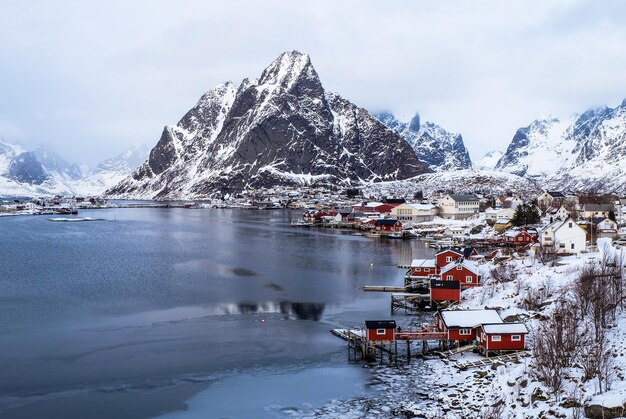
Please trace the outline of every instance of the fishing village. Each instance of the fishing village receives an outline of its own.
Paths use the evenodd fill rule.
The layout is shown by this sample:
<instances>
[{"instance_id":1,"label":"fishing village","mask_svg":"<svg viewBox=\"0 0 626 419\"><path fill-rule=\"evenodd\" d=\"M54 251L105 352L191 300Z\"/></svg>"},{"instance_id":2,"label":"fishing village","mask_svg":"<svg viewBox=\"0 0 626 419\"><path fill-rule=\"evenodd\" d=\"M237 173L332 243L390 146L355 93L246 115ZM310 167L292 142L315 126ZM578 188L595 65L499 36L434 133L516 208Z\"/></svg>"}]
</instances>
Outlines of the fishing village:
<instances>
[{"instance_id":1,"label":"fishing village","mask_svg":"<svg viewBox=\"0 0 626 419\"><path fill-rule=\"evenodd\" d=\"M386 318L364 318L362 324L344 328L333 328L330 333L346 341L348 361L410 371L412 357L428 361L404 377L407 386L416 378L448 387L442 394L428 396L433 400L428 411L421 404L402 408L398 414L407 417L433 417L432 408L442 416L481 412L480 417L507 417L517 415L522 408L526 417L576 417L620 417L623 411L624 374L610 358L624 356L625 344L611 330L624 315L619 308L623 304L625 221L620 199L606 204L567 204L566 194L550 191L526 203L520 199L511 206L479 210L481 198L474 195L447 195L440 199L441 204L409 203L400 198L360 203L346 210L328 208L307 210L295 227L355 229L354 234L377 240L418 240L433 251L433 258L412 259L410 263L397 266L406 273L401 284L373 284L362 287L363 292L389 293L390 316ZM577 302L594 300L591 289L596 288L598 310L599 324L591 327L585 319L590 305L580 307ZM401 392L394 377L388 385ZM432 376L423 377L424 368L431 371ZM446 201L452 201L452 211L445 207ZM564 343L558 350L552 342ZM587 369L593 358L596 366ZM571 316L572 322L564 321L565 316ZM593 328L597 337L588 336Z\"/></svg>"}]
</instances>

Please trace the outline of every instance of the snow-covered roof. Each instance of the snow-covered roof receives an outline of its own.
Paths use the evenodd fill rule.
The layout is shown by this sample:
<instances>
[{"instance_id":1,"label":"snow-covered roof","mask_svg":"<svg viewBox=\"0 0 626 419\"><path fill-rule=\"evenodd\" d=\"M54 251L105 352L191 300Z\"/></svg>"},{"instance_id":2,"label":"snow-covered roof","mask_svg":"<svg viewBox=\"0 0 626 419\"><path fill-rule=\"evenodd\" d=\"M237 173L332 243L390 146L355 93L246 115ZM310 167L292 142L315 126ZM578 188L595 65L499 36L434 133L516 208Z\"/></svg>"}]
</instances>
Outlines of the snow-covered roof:
<instances>
[{"instance_id":1,"label":"snow-covered roof","mask_svg":"<svg viewBox=\"0 0 626 419\"><path fill-rule=\"evenodd\" d=\"M432 268L436 267L435 262L433 259L414 259L413 261L412 259L411 267L414 268L421 267Z\"/></svg>"},{"instance_id":2,"label":"snow-covered roof","mask_svg":"<svg viewBox=\"0 0 626 419\"><path fill-rule=\"evenodd\" d=\"M456 261L451 262L442 268L441 273L442 274L450 270L455 268L458 264L466 268L474 273L478 275L479 273L478 267L476 263L468 260L466 259L460 260L462 259L459 259Z\"/></svg>"},{"instance_id":3,"label":"snow-covered roof","mask_svg":"<svg viewBox=\"0 0 626 419\"><path fill-rule=\"evenodd\" d=\"M510 218L506 217L501 217L496 220L496 224L507 224L511 221Z\"/></svg>"},{"instance_id":4,"label":"snow-covered roof","mask_svg":"<svg viewBox=\"0 0 626 419\"><path fill-rule=\"evenodd\" d=\"M433 210L437 207L435 205L429 204L408 203L407 203L408 204L404 204L414 209L419 210Z\"/></svg>"},{"instance_id":5,"label":"snow-covered roof","mask_svg":"<svg viewBox=\"0 0 626 419\"><path fill-rule=\"evenodd\" d=\"M484 324L502 323L503 322L497 311L494 309L479 309L475 310L441 310L439 312L447 328L469 328Z\"/></svg>"},{"instance_id":6,"label":"snow-covered roof","mask_svg":"<svg viewBox=\"0 0 626 419\"><path fill-rule=\"evenodd\" d=\"M523 334L528 333L528 329L526 327L523 323L490 323L481 325L486 334L503 334L516 333Z\"/></svg>"}]
</instances>

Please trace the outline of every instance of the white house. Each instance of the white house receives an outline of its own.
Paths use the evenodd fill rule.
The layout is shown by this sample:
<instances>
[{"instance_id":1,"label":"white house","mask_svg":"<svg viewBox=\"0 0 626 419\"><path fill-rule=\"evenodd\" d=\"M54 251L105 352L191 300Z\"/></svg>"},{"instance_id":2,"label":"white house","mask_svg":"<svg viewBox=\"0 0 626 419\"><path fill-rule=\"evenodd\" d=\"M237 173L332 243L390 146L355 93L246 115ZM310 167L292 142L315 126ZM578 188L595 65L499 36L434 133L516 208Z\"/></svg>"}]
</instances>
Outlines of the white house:
<instances>
[{"instance_id":1,"label":"white house","mask_svg":"<svg viewBox=\"0 0 626 419\"><path fill-rule=\"evenodd\" d=\"M394 207L391 211L391 217L401 221L420 222L428 222L433 220L436 214L436 207L431 204L404 203Z\"/></svg>"},{"instance_id":2,"label":"white house","mask_svg":"<svg viewBox=\"0 0 626 419\"><path fill-rule=\"evenodd\" d=\"M595 230L598 238L609 238L613 239L617 238L618 234L618 226L616 222L610 219L606 218L598 218L594 220Z\"/></svg>"},{"instance_id":3,"label":"white house","mask_svg":"<svg viewBox=\"0 0 626 419\"><path fill-rule=\"evenodd\" d=\"M515 209L511 208L501 208L497 209L489 208L485 210L485 221L491 224L495 223L498 218L505 218L512 219L515 213Z\"/></svg>"},{"instance_id":4,"label":"white house","mask_svg":"<svg viewBox=\"0 0 626 419\"><path fill-rule=\"evenodd\" d=\"M440 217L451 219L466 219L479 213L479 199L474 195L465 195L449 194L440 199L437 205Z\"/></svg>"},{"instance_id":5,"label":"white house","mask_svg":"<svg viewBox=\"0 0 626 419\"><path fill-rule=\"evenodd\" d=\"M586 238L586 231L582 228L571 218L566 218L568 219L555 221L544 228L539 235L539 240L542 246L552 248L558 253L562 253L575 254L585 250Z\"/></svg>"}]
</instances>

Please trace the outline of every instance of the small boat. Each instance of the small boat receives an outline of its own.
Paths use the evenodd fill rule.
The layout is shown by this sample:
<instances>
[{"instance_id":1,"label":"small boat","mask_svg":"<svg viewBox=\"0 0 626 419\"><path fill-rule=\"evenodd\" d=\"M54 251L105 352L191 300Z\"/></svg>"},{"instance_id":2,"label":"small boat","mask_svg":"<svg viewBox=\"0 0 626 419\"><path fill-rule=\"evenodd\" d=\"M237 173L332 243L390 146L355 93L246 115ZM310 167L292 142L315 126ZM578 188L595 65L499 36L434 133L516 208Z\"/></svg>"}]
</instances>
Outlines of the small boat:
<instances>
[{"instance_id":1,"label":"small boat","mask_svg":"<svg viewBox=\"0 0 626 419\"><path fill-rule=\"evenodd\" d=\"M372 232L368 233L365 233L365 236L371 238L380 238L381 236L381 234L379 233Z\"/></svg>"},{"instance_id":2,"label":"small boat","mask_svg":"<svg viewBox=\"0 0 626 419\"><path fill-rule=\"evenodd\" d=\"M386 236L390 239L401 239L403 238L403 234L400 232L393 232L387 235L389 236Z\"/></svg>"}]
</instances>

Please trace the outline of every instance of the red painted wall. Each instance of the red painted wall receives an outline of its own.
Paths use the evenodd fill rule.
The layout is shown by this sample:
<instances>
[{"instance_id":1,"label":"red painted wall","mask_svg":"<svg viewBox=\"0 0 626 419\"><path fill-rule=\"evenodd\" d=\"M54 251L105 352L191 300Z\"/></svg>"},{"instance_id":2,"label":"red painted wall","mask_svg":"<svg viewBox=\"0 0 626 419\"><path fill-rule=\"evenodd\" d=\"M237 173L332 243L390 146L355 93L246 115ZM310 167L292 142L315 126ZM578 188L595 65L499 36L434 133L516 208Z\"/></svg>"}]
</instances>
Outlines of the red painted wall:
<instances>
[{"instance_id":1,"label":"red painted wall","mask_svg":"<svg viewBox=\"0 0 626 419\"><path fill-rule=\"evenodd\" d=\"M463 266L461 270L459 270L455 267L445 272L441 272L441 280L449 280L447 276L452 275L452 280L460 281L462 288L477 286L479 285L479 276ZM467 275L472 277L472 282L468 283L467 284L466 280Z\"/></svg>"},{"instance_id":2,"label":"red painted wall","mask_svg":"<svg viewBox=\"0 0 626 419\"><path fill-rule=\"evenodd\" d=\"M491 335L486 336L489 340L488 345L488 350L525 350L525 334L521 334L521 341L512 341L511 338L512 334L499 334L501 337L501 341L491 341ZM487 348L487 343L483 336L483 332L482 328L478 328L478 333L480 337L479 342L483 348Z\"/></svg>"},{"instance_id":3,"label":"red painted wall","mask_svg":"<svg viewBox=\"0 0 626 419\"><path fill-rule=\"evenodd\" d=\"M445 251L437 254L435 258L435 262L436 266L439 270L447 265L453 261L455 261L462 256L459 254L450 250ZM447 255L451 257L451 261L446 261L446 260Z\"/></svg>"},{"instance_id":4,"label":"red painted wall","mask_svg":"<svg viewBox=\"0 0 626 419\"><path fill-rule=\"evenodd\" d=\"M378 335L377 333L377 329L367 329L367 340L374 341L390 341L394 339L394 329L385 329L385 334L383 335Z\"/></svg>"},{"instance_id":5,"label":"red painted wall","mask_svg":"<svg viewBox=\"0 0 626 419\"><path fill-rule=\"evenodd\" d=\"M415 276L426 276L439 273L437 272L439 271L435 268L431 267L432 268L410 268L410 275Z\"/></svg>"},{"instance_id":6,"label":"red painted wall","mask_svg":"<svg viewBox=\"0 0 626 419\"><path fill-rule=\"evenodd\" d=\"M430 292L431 300L436 301L461 301L461 290L459 289L432 288L431 288Z\"/></svg>"}]
</instances>

